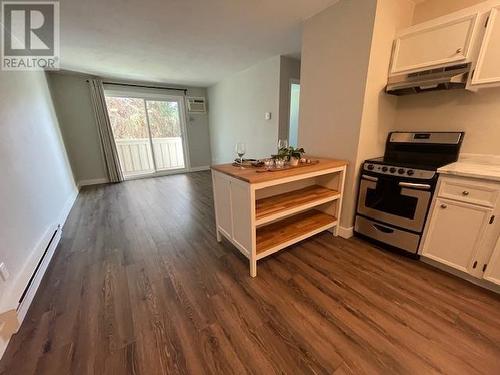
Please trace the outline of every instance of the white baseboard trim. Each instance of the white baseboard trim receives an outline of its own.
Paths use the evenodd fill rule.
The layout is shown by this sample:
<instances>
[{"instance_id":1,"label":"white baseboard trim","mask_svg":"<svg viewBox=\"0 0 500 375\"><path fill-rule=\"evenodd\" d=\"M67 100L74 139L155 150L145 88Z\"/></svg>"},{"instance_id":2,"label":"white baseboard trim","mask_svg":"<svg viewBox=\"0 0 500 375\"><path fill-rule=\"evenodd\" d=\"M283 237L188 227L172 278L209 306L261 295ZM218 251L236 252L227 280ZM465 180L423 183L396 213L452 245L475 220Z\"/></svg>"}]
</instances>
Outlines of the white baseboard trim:
<instances>
[{"instance_id":1,"label":"white baseboard trim","mask_svg":"<svg viewBox=\"0 0 500 375\"><path fill-rule=\"evenodd\" d=\"M82 180L77 183L77 186L79 189L84 186L94 185L101 184L109 183L109 179L105 178L100 178L96 179L92 179Z\"/></svg>"},{"instance_id":2,"label":"white baseboard trim","mask_svg":"<svg viewBox=\"0 0 500 375\"><path fill-rule=\"evenodd\" d=\"M24 298L17 309L17 319L21 325L35 296L39 286L48 267L51 261L57 247L60 241L62 232L62 227L59 227L48 250L39 267Z\"/></svg>"},{"instance_id":3,"label":"white baseboard trim","mask_svg":"<svg viewBox=\"0 0 500 375\"><path fill-rule=\"evenodd\" d=\"M338 235L343 238L348 239L354 236L354 227L343 227L339 225L338 230Z\"/></svg>"},{"instance_id":4,"label":"white baseboard trim","mask_svg":"<svg viewBox=\"0 0 500 375\"><path fill-rule=\"evenodd\" d=\"M57 223L50 226L35 247L32 255L23 268L16 280L14 286L9 294L8 301L15 301L0 307L0 360L12 335L16 333L23 321L36 294L38 288L50 263L61 238L63 227L78 195L78 191L76 188L64 205L57 219ZM46 249L48 245L50 245L32 280L31 284L24 297L22 302L16 307L15 303L21 296Z\"/></svg>"},{"instance_id":5,"label":"white baseboard trim","mask_svg":"<svg viewBox=\"0 0 500 375\"><path fill-rule=\"evenodd\" d=\"M63 227L75 202L77 198L79 193L78 189L75 189L72 194L67 200L64 206L58 219L58 220L57 224L62 226Z\"/></svg>"},{"instance_id":6,"label":"white baseboard trim","mask_svg":"<svg viewBox=\"0 0 500 375\"><path fill-rule=\"evenodd\" d=\"M200 167L191 167L189 170L189 172L194 172L210 170L210 166L202 166Z\"/></svg>"}]
</instances>

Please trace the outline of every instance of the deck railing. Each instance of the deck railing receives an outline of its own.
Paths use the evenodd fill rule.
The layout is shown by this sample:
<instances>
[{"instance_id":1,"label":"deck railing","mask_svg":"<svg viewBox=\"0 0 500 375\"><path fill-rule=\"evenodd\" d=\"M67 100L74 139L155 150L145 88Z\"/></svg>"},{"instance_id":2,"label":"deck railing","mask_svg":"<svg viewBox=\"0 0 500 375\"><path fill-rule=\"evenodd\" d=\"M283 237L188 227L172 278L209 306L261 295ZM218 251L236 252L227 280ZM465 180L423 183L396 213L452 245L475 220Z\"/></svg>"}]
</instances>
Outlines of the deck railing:
<instances>
[{"instance_id":1,"label":"deck railing","mask_svg":"<svg viewBox=\"0 0 500 375\"><path fill-rule=\"evenodd\" d=\"M142 138L140 139L117 139L116 142L119 159L125 177L154 172L154 166L153 157L151 151L151 144L148 138ZM153 138L153 146L157 171L173 169L185 168L184 159L183 146L181 137L172 137L170 138Z\"/></svg>"}]
</instances>

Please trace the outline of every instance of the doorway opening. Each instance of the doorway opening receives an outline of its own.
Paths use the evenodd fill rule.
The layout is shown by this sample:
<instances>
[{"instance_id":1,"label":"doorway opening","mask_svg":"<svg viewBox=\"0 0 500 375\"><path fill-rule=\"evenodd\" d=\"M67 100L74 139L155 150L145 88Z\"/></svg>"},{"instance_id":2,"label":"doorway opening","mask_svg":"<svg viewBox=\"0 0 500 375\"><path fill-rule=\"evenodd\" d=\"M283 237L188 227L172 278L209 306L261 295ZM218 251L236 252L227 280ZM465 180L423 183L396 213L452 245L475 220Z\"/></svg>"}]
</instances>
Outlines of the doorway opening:
<instances>
[{"instance_id":1,"label":"doorway opening","mask_svg":"<svg viewBox=\"0 0 500 375\"><path fill-rule=\"evenodd\" d=\"M182 172L188 169L185 110L184 97L165 95L142 96L134 93L124 93L106 92L106 101L108 112L122 170L125 179L140 178Z\"/></svg>"},{"instance_id":2,"label":"doorway opening","mask_svg":"<svg viewBox=\"0 0 500 375\"><path fill-rule=\"evenodd\" d=\"M289 138L288 136L289 145L294 147L298 147L298 136L299 116L300 94L300 81L296 80L291 80L290 83L290 90L289 88L290 96L289 121L289 126L288 130Z\"/></svg>"}]
</instances>

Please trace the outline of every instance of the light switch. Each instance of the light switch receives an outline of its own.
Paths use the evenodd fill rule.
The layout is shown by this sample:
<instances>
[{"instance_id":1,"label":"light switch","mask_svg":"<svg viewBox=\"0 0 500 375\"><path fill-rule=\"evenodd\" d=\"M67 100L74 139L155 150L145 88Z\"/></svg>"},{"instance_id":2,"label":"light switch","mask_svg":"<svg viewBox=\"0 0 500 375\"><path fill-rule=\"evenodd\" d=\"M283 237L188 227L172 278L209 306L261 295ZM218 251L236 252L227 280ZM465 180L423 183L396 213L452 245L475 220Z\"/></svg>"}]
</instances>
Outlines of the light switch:
<instances>
[{"instance_id":1,"label":"light switch","mask_svg":"<svg viewBox=\"0 0 500 375\"><path fill-rule=\"evenodd\" d=\"M265 115L265 120L270 120L272 116L271 113L271 112L266 112Z\"/></svg>"}]
</instances>

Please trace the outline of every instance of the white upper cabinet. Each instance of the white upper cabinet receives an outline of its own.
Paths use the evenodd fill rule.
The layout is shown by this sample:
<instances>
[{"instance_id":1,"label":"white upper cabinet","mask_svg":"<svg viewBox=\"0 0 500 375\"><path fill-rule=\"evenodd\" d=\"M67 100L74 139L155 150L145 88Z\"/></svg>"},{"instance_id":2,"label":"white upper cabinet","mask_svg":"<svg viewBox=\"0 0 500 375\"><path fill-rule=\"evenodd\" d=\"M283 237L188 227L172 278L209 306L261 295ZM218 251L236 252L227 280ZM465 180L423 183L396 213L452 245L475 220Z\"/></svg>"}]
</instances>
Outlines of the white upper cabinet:
<instances>
[{"instance_id":1,"label":"white upper cabinet","mask_svg":"<svg viewBox=\"0 0 500 375\"><path fill-rule=\"evenodd\" d=\"M477 62L471 84L473 87L484 86L495 86L500 85L500 5L492 9L488 20Z\"/></svg>"},{"instance_id":2,"label":"white upper cabinet","mask_svg":"<svg viewBox=\"0 0 500 375\"><path fill-rule=\"evenodd\" d=\"M432 68L449 65L454 63L469 62L471 55L471 45L473 41L478 19L478 14L474 13L463 17L446 22L440 21L431 21L421 25L417 25L405 30L399 34L395 41L391 67L391 75L400 74L428 68ZM497 26L497 40L499 35ZM499 43L498 39L495 43Z\"/></svg>"},{"instance_id":3,"label":"white upper cabinet","mask_svg":"<svg viewBox=\"0 0 500 375\"><path fill-rule=\"evenodd\" d=\"M499 236L496 246L488 263L486 270L484 274L484 279L494 283L500 285L500 238Z\"/></svg>"}]
</instances>

